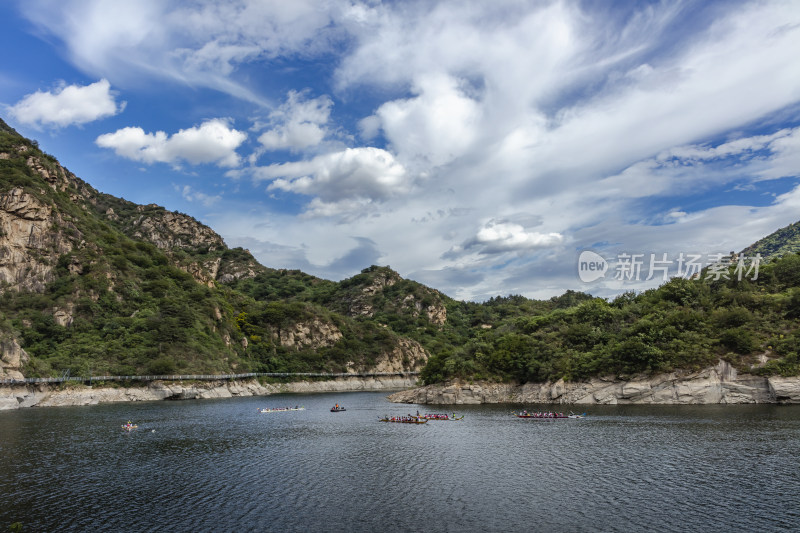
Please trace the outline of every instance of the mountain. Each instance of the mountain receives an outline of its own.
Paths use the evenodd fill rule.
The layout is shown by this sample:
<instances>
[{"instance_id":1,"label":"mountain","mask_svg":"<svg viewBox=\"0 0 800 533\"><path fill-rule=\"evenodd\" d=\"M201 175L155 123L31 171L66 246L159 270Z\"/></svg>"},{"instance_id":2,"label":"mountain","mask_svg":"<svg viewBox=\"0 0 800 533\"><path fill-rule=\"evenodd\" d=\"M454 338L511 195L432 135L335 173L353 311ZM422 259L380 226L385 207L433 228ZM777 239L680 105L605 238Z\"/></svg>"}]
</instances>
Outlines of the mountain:
<instances>
[{"instance_id":1,"label":"mountain","mask_svg":"<svg viewBox=\"0 0 800 533\"><path fill-rule=\"evenodd\" d=\"M618 377L705 368L723 359L744 373L800 375L800 257L795 251L798 223L778 231L745 250L747 257L759 252L770 260L743 277L734 265L705 270L697 279L674 278L660 287L638 294L626 293L609 302L574 290L542 302L517 295L499 296L482 303L456 301L437 290L404 278L387 266L370 266L351 278L335 283L294 270L274 269L259 264L247 250L228 248L218 234L192 217L153 205L139 205L96 191L0 119L0 376L113 375L192 373L420 370L425 384L457 379L523 383L583 379L599 376Z\"/></svg>"},{"instance_id":2,"label":"mountain","mask_svg":"<svg viewBox=\"0 0 800 533\"><path fill-rule=\"evenodd\" d=\"M135 375L139 374L374 370L378 371L419 370L430 354L415 340L402 336L370 319L367 300L380 292L380 287L361 286L362 280L352 281L344 287L297 272L271 269L259 264L246 249L229 249L218 234L188 215L168 211L156 205L139 205L99 192L0 120L0 350L0 376L103 375ZM392 282L403 281L393 272Z\"/></svg>"},{"instance_id":3,"label":"mountain","mask_svg":"<svg viewBox=\"0 0 800 533\"><path fill-rule=\"evenodd\" d=\"M800 253L800 222L796 222L776 231L744 249L741 253L748 257L753 257L758 253L766 260L782 257L787 254L795 254Z\"/></svg>"}]
</instances>

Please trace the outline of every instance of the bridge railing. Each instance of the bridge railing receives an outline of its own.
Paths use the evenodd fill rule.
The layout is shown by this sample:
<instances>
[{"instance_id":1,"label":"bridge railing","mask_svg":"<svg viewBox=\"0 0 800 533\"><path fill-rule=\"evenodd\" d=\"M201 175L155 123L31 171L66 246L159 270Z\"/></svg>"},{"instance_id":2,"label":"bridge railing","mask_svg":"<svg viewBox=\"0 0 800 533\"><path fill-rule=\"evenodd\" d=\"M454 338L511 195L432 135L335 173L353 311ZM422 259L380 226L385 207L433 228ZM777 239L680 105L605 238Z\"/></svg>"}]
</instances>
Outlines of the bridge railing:
<instances>
[{"instance_id":1,"label":"bridge railing","mask_svg":"<svg viewBox=\"0 0 800 533\"><path fill-rule=\"evenodd\" d=\"M231 380L261 377L317 377L330 378L353 377L378 377L393 376L408 377L418 375L420 372L377 372L355 373L319 373L309 372L307 373L251 373L227 374L157 375L133 376L70 376L39 378L7 379L0 379L0 385L20 385L44 383L87 382L122 381L133 381L150 382L154 381L215 380Z\"/></svg>"}]
</instances>

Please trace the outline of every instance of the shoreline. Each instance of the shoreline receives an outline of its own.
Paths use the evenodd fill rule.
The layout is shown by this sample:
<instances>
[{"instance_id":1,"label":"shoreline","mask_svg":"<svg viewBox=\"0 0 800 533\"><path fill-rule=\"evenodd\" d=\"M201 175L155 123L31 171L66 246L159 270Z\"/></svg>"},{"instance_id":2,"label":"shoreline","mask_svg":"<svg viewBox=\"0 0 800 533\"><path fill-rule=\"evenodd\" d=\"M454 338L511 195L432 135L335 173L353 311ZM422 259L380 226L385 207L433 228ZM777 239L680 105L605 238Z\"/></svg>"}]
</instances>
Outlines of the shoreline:
<instances>
[{"instance_id":1,"label":"shoreline","mask_svg":"<svg viewBox=\"0 0 800 533\"><path fill-rule=\"evenodd\" d=\"M220 398L296 393L379 391L393 392L387 397L391 402L427 405L526 404L610 405L653 404L676 405L709 404L800 404L800 377L765 377L739 373L728 363L721 360L717 365L698 372L676 372L646 376L636 376L628 380L607 377L578 382L515 383L471 382L455 381L419 387L415 377L390 376L337 378L323 381L303 381L261 384L255 379L184 382L154 381L141 386L97 387L40 383L0 387L0 411L31 407L76 406L124 402Z\"/></svg>"},{"instance_id":2,"label":"shoreline","mask_svg":"<svg viewBox=\"0 0 800 533\"><path fill-rule=\"evenodd\" d=\"M413 388L417 385L415 377L366 377L343 378L324 381L303 381L262 385L255 379L188 383L155 381L143 386L129 387L96 387L82 386L64 387L59 385L41 384L15 385L0 388L0 411L32 407L45 407L95 405L105 403L242 397L249 396L267 396L275 394L292 393L379 391L395 391Z\"/></svg>"},{"instance_id":3,"label":"shoreline","mask_svg":"<svg viewBox=\"0 0 800 533\"><path fill-rule=\"evenodd\" d=\"M594 378L579 382L566 382L562 380L554 382L517 384L513 383L472 382L454 381L397 392L388 397L393 403L407 403L429 405L512 404L532 403L541 404L602 405L662 404L668 405L727 404L800 404L800 376L788 377L773 376L767 377L739 373L727 362L720 360L718 364L697 372L678 371L650 376L640 375L627 380L610 377Z\"/></svg>"}]
</instances>

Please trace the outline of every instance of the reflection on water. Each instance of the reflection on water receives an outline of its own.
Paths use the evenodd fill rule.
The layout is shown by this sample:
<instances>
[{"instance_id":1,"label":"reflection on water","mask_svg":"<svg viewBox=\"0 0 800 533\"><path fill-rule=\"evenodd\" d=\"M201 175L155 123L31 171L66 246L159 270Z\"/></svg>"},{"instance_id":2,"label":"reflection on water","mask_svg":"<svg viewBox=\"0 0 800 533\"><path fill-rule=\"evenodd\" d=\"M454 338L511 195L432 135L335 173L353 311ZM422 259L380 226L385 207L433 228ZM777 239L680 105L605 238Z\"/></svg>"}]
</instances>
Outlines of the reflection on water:
<instances>
[{"instance_id":1,"label":"reflection on water","mask_svg":"<svg viewBox=\"0 0 800 533\"><path fill-rule=\"evenodd\" d=\"M431 421L423 425L378 423L378 417L432 410L428 407L389 404L382 393L344 393L176 402L158 402L0 412L0 532L18 520L30 531L733 531L800 529L797 491L800 486L800 406L606 406L589 408L589 417L582 420L516 419L511 410L538 406L464 406L456 409L464 421ZM303 404L307 410L259 414L257 407ZM120 425L131 418L140 428L132 433L122 432ZM344 404L346 412L330 413L331 404Z\"/></svg>"}]
</instances>

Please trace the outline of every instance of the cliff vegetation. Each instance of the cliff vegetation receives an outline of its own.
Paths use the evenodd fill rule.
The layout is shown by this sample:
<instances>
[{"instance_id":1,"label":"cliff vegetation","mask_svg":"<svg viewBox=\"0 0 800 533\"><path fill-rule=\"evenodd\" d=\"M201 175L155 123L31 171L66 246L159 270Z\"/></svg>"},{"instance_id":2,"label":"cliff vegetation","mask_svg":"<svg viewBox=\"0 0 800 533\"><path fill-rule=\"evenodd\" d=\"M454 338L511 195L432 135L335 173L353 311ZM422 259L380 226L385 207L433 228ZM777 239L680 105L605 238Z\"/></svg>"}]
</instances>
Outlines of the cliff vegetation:
<instances>
[{"instance_id":1,"label":"cliff vegetation","mask_svg":"<svg viewBox=\"0 0 800 533\"><path fill-rule=\"evenodd\" d=\"M609 302L574 290L544 302L513 295L493 298L482 303L456 301L438 291L402 277L386 266L370 266L351 278L336 283L293 270L272 269L259 264L247 250L229 248L213 230L189 216L154 205L140 205L96 191L0 119L0 377L23 377L197 373L421 370L426 384L453 379L537 382L701 369L723 359L741 371L784 376L800 374L800 257L797 245L798 223L779 231L748 248L748 256L759 252L764 258L757 279L740 279L730 270L727 279L674 279L659 288L639 294L627 293Z\"/></svg>"}]
</instances>

